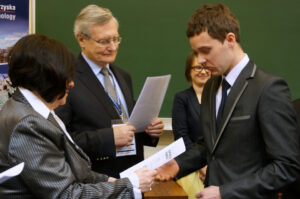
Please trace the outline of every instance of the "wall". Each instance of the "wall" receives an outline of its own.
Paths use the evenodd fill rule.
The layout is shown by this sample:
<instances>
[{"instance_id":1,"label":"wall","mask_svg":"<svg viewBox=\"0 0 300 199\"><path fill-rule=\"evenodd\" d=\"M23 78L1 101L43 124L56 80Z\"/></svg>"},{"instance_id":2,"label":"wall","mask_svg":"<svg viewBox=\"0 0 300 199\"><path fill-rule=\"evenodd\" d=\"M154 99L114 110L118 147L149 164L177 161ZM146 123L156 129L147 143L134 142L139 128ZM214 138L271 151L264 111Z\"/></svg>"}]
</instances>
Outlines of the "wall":
<instances>
[{"instance_id":1,"label":"wall","mask_svg":"<svg viewBox=\"0 0 300 199\"><path fill-rule=\"evenodd\" d=\"M88 4L94 4L111 9L120 22L120 27L119 31L123 39L116 62L120 66L132 74L136 99L147 76L171 74L172 77L160 115L162 117L170 117L174 93L189 87L184 77L185 56L191 51L185 32L188 20L197 8L207 3L226 3L239 19L241 26L242 45L245 51L256 64L266 70L285 78L290 86L293 99L300 97L300 84L297 80L300 74L299 63L300 43L299 39L300 31L299 21L300 17L300 4L298 0L254 0L250 1L230 0L217 1L213 0L153 0L147 1L141 0L57 0L46 1L38 0L36 4L36 32L48 35L61 41L77 55L80 51L72 32L74 19L81 9Z\"/></svg>"}]
</instances>

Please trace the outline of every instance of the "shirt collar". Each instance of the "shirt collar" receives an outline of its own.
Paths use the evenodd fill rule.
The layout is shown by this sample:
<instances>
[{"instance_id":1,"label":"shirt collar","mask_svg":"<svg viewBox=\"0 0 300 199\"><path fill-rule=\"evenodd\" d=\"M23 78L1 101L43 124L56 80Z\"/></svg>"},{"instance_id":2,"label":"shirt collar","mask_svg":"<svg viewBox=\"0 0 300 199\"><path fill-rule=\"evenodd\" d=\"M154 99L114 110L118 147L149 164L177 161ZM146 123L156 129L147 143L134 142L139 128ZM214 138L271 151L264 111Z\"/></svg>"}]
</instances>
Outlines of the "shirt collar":
<instances>
[{"instance_id":1,"label":"shirt collar","mask_svg":"<svg viewBox=\"0 0 300 199\"><path fill-rule=\"evenodd\" d=\"M29 90L24 88L20 88L19 86L20 93L21 92L26 99L33 108L35 111L41 115L46 119L48 118L50 111L50 109L35 95Z\"/></svg>"},{"instance_id":2,"label":"shirt collar","mask_svg":"<svg viewBox=\"0 0 300 199\"><path fill-rule=\"evenodd\" d=\"M249 61L250 60L247 54L245 52L245 54L242 60L235 66L233 68L227 75L225 78L228 83L232 86L236 80L240 73L245 67Z\"/></svg>"},{"instance_id":3,"label":"shirt collar","mask_svg":"<svg viewBox=\"0 0 300 199\"><path fill-rule=\"evenodd\" d=\"M82 55L85 60L88 64L91 69L96 76L99 74L102 69L102 67L101 67L91 60L86 56L85 56L83 52L81 52ZM105 66L110 72L110 69L109 64L106 64Z\"/></svg>"}]
</instances>

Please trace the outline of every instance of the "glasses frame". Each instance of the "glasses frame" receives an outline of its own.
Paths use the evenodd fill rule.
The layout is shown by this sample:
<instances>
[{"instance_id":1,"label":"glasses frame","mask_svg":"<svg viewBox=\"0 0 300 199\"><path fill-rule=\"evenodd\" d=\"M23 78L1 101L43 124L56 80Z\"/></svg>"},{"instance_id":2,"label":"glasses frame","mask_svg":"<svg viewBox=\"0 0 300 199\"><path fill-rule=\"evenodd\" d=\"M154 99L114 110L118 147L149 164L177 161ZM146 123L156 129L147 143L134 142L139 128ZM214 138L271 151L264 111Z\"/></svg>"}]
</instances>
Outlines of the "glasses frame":
<instances>
[{"instance_id":1,"label":"glasses frame","mask_svg":"<svg viewBox=\"0 0 300 199\"><path fill-rule=\"evenodd\" d=\"M102 39L96 40L94 39L89 35L85 33L81 33L83 36L94 41L101 46L106 47L110 45L112 41L116 46L116 44L120 44L122 40L122 37L120 36L116 36L112 38L108 39Z\"/></svg>"},{"instance_id":2,"label":"glasses frame","mask_svg":"<svg viewBox=\"0 0 300 199\"><path fill-rule=\"evenodd\" d=\"M201 65L197 65L195 66L191 66L191 70L194 70L196 72L202 72L204 69L204 72L207 72L208 70L205 66Z\"/></svg>"}]
</instances>

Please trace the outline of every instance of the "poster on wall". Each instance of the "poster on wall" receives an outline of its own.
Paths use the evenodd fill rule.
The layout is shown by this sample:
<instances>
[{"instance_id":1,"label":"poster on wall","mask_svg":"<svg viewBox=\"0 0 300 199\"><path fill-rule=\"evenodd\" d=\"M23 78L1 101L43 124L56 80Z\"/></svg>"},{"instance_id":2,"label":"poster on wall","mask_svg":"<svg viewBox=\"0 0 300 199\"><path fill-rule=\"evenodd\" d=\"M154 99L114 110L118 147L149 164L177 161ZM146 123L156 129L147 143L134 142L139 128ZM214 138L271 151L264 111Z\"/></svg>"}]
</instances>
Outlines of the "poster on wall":
<instances>
[{"instance_id":1,"label":"poster on wall","mask_svg":"<svg viewBox=\"0 0 300 199\"><path fill-rule=\"evenodd\" d=\"M35 1L29 0L0 0L0 109L13 92L13 88L10 86L10 82L7 74L8 66L7 62L8 60L8 52L17 41L22 37L26 35L34 32L34 7Z\"/></svg>"}]
</instances>

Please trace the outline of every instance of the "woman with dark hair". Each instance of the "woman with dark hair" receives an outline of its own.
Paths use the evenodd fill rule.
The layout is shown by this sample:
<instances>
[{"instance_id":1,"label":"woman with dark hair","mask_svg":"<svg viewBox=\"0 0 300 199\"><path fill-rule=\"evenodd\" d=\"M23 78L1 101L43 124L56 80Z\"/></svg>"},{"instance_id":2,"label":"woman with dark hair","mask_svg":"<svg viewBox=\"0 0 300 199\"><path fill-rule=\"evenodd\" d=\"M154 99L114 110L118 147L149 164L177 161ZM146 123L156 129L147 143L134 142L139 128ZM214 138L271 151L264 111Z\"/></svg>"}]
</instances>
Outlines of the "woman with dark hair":
<instances>
[{"instance_id":1,"label":"woman with dark hair","mask_svg":"<svg viewBox=\"0 0 300 199\"><path fill-rule=\"evenodd\" d=\"M211 72L203 67L204 66L199 65L196 57L192 51L186 59L185 74L187 81L191 82L192 86L189 88L176 94L174 98L172 112L172 125L174 137L176 139L183 137L185 145L187 149L191 148L192 146L202 134L200 128L200 108L202 91L206 82L211 76ZM203 189L203 182L201 182L199 178L203 181L205 176L206 167L199 172L195 172L186 177L180 179L178 182L192 198L200 191Z\"/></svg>"},{"instance_id":2,"label":"woman with dark hair","mask_svg":"<svg viewBox=\"0 0 300 199\"><path fill-rule=\"evenodd\" d=\"M177 93L174 98L172 113L172 123L173 131L175 139L183 138L187 149L191 148L191 147L201 135L200 128L199 119L201 99L202 91L206 82L211 76L211 72L198 64L197 59L192 51L188 56L186 60L185 72L185 76L188 81L192 83L191 87L183 91Z\"/></svg>"},{"instance_id":3,"label":"woman with dark hair","mask_svg":"<svg viewBox=\"0 0 300 199\"><path fill-rule=\"evenodd\" d=\"M128 198L141 197L140 191L144 192L150 190L156 172L148 169L138 170L132 178L115 179L92 171L90 161L86 154L77 146L69 135L63 123L55 114L53 110L59 106L65 104L69 89L74 86L73 78L74 70L73 55L64 45L57 41L42 35L29 35L19 40L9 53L8 73L13 86L16 90L11 99L7 101L0 113L0 172L20 162L25 162L24 171L17 177L7 181L0 185L0 192L4 198L87 198Z\"/></svg>"}]
</instances>

